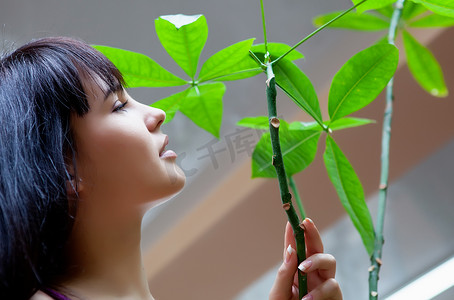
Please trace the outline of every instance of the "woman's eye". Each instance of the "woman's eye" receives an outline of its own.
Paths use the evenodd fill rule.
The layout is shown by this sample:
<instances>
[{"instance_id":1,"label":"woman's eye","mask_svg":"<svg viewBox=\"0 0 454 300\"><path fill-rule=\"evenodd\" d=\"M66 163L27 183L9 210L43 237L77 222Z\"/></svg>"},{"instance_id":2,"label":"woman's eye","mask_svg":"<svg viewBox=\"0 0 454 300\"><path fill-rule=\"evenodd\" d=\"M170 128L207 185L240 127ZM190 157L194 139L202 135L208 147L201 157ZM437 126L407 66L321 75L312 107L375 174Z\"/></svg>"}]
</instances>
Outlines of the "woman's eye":
<instances>
[{"instance_id":1,"label":"woman's eye","mask_svg":"<svg viewBox=\"0 0 454 300\"><path fill-rule=\"evenodd\" d=\"M125 109L124 109L126 106L128 102L128 100L126 100L126 101L122 103L114 108L113 112L116 112L121 110L125 111Z\"/></svg>"}]
</instances>

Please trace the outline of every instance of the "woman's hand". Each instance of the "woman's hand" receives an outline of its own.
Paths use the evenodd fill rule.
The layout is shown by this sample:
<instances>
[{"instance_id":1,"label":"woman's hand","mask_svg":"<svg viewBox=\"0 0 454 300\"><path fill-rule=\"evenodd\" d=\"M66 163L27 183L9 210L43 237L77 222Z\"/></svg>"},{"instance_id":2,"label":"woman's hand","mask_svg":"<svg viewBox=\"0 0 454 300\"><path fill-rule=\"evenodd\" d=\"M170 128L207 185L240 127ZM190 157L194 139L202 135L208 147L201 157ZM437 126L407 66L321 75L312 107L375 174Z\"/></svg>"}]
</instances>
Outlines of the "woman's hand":
<instances>
[{"instance_id":1,"label":"woman's hand","mask_svg":"<svg viewBox=\"0 0 454 300\"><path fill-rule=\"evenodd\" d=\"M306 253L307 259L297 266L297 259L295 241L291 225L287 223L285 235L284 261L278 271L276 279L269 296L269 300L298 300L298 280L297 267L301 270L307 273L308 287L308 293L302 300L342 300L342 294L338 283L335 279L336 263L335 259L332 255L323 253L323 244L319 233L312 220L306 218L303 222L305 229Z\"/></svg>"}]
</instances>

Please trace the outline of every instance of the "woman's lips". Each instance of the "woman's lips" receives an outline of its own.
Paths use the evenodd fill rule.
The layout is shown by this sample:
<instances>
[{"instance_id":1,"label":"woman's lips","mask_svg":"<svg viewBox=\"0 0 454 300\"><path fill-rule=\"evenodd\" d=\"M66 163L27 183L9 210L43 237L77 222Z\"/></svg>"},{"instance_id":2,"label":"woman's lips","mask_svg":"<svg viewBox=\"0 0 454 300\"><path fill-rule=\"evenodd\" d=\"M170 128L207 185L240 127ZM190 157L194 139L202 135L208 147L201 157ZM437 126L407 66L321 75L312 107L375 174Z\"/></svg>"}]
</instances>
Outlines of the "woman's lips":
<instances>
[{"instance_id":1,"label":"woman's lips","mask_svg":"<svg viewBox=\"0 0 454 300\"><path fill-rule=\"evenodd\" d=\"M170 150L165 150L166 145L167 147L168 141L168 136L165 136L164 142L161 150L159 155L161 159L162 158L176 158L177 156L177 155L174 151Z\"/></svg>"},{"instance_id":2,"label":"woman's lips","mask_svg":"<svg viewBox=\"0 0 454 300\"><path fill-rule=\"evenodd\" d=\"M176 158L177 156L177 154L172 150L166 150L160 154L160 158Z\"/></svg>"}]
</instances>

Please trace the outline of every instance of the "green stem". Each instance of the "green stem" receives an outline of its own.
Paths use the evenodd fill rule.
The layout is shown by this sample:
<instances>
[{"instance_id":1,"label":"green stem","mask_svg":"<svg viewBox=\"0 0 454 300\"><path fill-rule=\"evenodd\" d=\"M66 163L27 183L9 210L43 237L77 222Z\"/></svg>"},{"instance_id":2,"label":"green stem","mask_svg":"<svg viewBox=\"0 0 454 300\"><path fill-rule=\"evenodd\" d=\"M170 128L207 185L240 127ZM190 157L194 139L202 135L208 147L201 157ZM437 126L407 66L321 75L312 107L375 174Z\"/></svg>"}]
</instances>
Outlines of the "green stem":
<instances>
[{"instance_id":1,"label":"green stem","mask_svg":"<svg viewBox=\"0 0 454 300\"><path fill-rule=\"evenodd\" d=\"M292 189L296 202L297 203L301 218L303 221L306 217L305 211L304 209L300 195L298 189L292 176L288 176L290 177L288 178L290 187Z\"/></svg>"},{"instance_id":2,"label":"green stem","mask_svg":"<svg viewBox=\"0 0 454 300\"><path fill-rule=\"evenodd\" d=\"M368 0L363 0L337 16L320 27L307 36L301 40L285 53L283 54L272 62L272 64L274 64L278 62L287 55L294 50L303 43L309 39L328 26L332 23L362 4Z\"/></svg>"},{"instance_id":3,"label":"green stem","mask_svg":"<svg viewBox=\"0 0 454 300\"><path fill-rule=\"evenodd\" d=\"M384 241L383 235L384 221L387 197L389 166L389 155L391 132L391 128L394 96L393 92L394 86L394 79L393 77L387 85L386 104L383 123L382 136L381 170L379 192L379 198L377 218L375 244L374 251L371 258L371 266L369 269L369 300L378 300L378 287L379 273L381 265L382 250ZM388 41L390 44L394 44L399 22L402 14L402 10L406 0L398 0L395 4L395 8L392 17L388 34Z\"/></svg>"},{"instance_id":4,"label":"green stem","mask_svg":"<svg viewBox=\"0 0 454 300\"><path fill-rule=\"evenodd\" d=\"M279 119L277 118L276 95L276 87L275 78L271 64L267 64L267 86L266 90L268 107L269 123L269 127L273 152L272 163L275 168L279 182L280 194L283 206L294 232L296 243L298 262L299 264L306 259L305 246L304 230L300 223L298 216L292 204L291 197L288 185L279 138ZM299 299L300 299L307 294L307 278L306 274L298 270L299 294Z\"/></svg>"},{"instance_id":5,"label":"green stem","mask_svg":"<svg viewBox=\"0 0 454 300\"><path fill-rule=\"evenodd\" d=\"M267 46L267 35L266 28L265 15L264 11L263 0L260 0L261 7L262 21L263 32L264 36L265 54L265 62L267 63L269 59L269 56Z\"/></svg>"}]
</instances>

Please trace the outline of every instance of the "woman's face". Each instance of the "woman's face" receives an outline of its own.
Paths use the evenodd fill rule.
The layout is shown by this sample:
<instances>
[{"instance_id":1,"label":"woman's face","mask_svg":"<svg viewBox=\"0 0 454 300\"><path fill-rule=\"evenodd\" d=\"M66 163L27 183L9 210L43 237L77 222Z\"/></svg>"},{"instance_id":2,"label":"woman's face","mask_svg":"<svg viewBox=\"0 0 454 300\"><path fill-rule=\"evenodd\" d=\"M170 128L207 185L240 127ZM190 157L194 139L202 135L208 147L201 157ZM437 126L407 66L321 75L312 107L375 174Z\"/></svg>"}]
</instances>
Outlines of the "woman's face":
<instances>
[{"instance_id":1,"label":"woman's face","mask_svg":"<svg viewBox=\"0 0 454 300\"><path fill-rule=\"evenodd\" d=\"M168 137L161 132L160 127L165 118L165 113L161 110L144 105L134 100L122 89L115 93L105 94L102 89L104 84L86 80L85 88L90 108L89 112L82 117L74 115L71 120L71 124L74 134L77 155L76 159L78 176L81 180L81 189L79 193L81 199L99 198L103 202L121 210L129 207L167 198L181 190L185 181L184 172L175 164L176 156L173 151L164 149L168 142Z\"/></svg>"}]
</instances>

